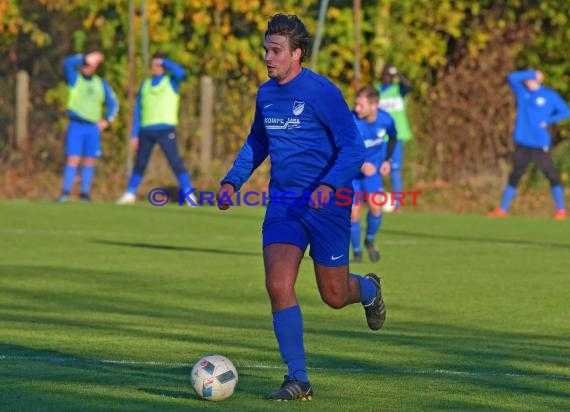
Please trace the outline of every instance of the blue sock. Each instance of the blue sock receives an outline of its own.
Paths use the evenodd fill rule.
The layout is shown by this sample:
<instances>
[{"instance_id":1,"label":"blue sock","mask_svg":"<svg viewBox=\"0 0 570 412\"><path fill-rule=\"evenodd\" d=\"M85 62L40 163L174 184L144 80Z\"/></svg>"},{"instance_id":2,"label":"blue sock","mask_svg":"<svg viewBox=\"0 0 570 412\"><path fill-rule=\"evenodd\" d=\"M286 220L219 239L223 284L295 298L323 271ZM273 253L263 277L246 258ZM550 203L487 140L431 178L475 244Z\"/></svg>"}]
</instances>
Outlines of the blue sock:
<instances>
[{"instance_id":1,"label":"blue sock","mask_svg":"<svg viewBox=\"0 0 570 412\"><path fill-rule=\"evenodd\" d=\"M516 195L516 187L508 185L507 185L504 190L500 206L501 209L506 212L509 208L512 201Z\"/></svg>"},{"instance_id":2,"label":"blue sock","mask_svg":"<svg viewBox=\"0 0 570 412\"><path fill-rule=\"evenodd\" d=\"M361 251L360 241L361 227L360 221L351 221L351 242L354 254L355 253L360 253Z\"/></svg>"},{"instance_id":3,"label":"blue sock","mask_svg":"<svg viewBox=\"0 0 570 412\"><path fill-rule=\"evenodd\" d=\"M95 167L93 166L83 166L81 170L81 193L84 194L89 194L94 176L95 174Z\"/></svg>"},{"instance_id":4,"label":"blue sock","mask_svg":"<svg viewBox=\"0 0 570 412\"><path fill-rule=\"evenodd\" d=\"M401 170L399 169L392 169L391 172L391 180L392 192L401 192L403 191L403 187ZM399 200L395 200L394 204L396 208L400 208L401 207L400 202Z\"/></svg>"},{"instance_id":5,"label":"blue sock","mask_svg":"<svg viewBox=\"0 0 570 412\"><path fill-rule=\"evenodd\" d=\"M63 179L63 186L62 191L65 193L70 193L73 187L74 182L77 170L77 166L71 166L67 165L64 170Z\"/></svg>"},{"instance_id":6,"label":"blue sock","mask_svg":"<svg viewBox=\"0 0 570 412\"><path fill-rule=\"evenodd\" d=\"M349 275L358 280L360 287L360 300L363 305L367 305L373 302L376 296L377 292L377 288L375 284L370 280L366 278L359 275L353 274Z\"/></svg>"},{"instance_id":7,"label":"blue sock","mask_svg":"<svg viewBox=\"0 0 570 412\"><path fill-rule=\"evenodd\" d=\"M138 189L138 188L142 181L143 177L143 175L135 173L133 173L130 178L127 191L135 195Z\"/></svg>"},{"instance_id":8,"label":"blue sock","mask_svg":"<svg viewBox=\"0 0 570 412\"><path fill-rule=\"evenodd\" d=\"M564 189L563 189L562 185L556 185L551 187L551 191L556 207L556 209L565 209Z\"/></svg>"},{"instance_id":9,"label":"blue sock","mask_svg":"<svg viewBox=\"0 0 570 412\"><path fill-rule=\"evenodd\" d=\"M368 212L367 217L367 221L366 240L369 241L375 240L374 239L381 226L382 222L382 216L384 215L380 214L378 217L371 214L373 213Z\"/></svg>"},{"instance_id":10,"label":"blue sock","mask_svg":"<svg viewBox=\"0 0 570 412\"><path fill-rule=\"evenodd\" d=\"M305 382L309 382L306 370L306 358L303 340L303 324L301 311L299 305L297 305L273 313L273 322L275 335L277 339L281 357L288 367L288 374L290 378Z\"/></svg>"},{"instance_id":11,"label":"blue sock","mask_svg":"<svg viewBox=\"0 0 570 412\"><path fill-rule=\"evenodd\" d=\"M189 174L190 173L185 172L177 176L180 188L182 188L184 191L186 193L192 189L191 182L191 178Z\"/></svg>"}]
</instances>

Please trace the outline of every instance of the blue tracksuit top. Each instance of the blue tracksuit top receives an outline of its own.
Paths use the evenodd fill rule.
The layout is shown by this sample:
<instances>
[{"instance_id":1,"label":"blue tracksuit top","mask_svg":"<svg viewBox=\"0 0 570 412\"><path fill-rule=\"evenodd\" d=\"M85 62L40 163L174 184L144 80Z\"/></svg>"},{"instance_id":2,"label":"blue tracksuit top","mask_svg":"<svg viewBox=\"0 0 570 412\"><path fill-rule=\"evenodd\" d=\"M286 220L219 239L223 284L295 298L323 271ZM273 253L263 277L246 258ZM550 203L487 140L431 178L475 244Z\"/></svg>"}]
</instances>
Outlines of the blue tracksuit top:
<instances>
[{"instance_id":1,"label":"blue tracksuit top","mask_svg":"<svg viewBox=\"0 0 570 412\"><path fill-rule=\"evenodd\" d=\"M570 117L570 110L568 106L558 93L551 89L543 86L536 90L532 91L526 88L523 82L526 80L536 79L536 71L528 71L523 71L513 72L508 75L508 81L515 95L517 108L517 113L514 132L514 140L516 144L524 147L545 149L551 147L551 137L548 131L548 126L552 125L566 118Z\"/></svg>"},{"instance_id":2,"label":"blue tracksuit top","mask_svg":"<svg viewBox=\"0 0 570 412\"><path fill-rule=\"evenodd\" d=\"M258 91L254 120L248 137L237 157L232 168L221 182L232 184L237 191L269 154L271 161L271 179L269 185L270 193L299 199L304 193L311 192L321 184L326 184L337 190L343 188L352 188L351 182L358 174L365 155L365 148L350 111L339 89L329 80L307 69L303 69L295 78L283 85L272 79L263 84Z\"/></svg>"},{"instance_id":3,"label":"blue tracksuit top","mask_svg":"<svg viewBox=\"0 0 570 412\"><path fill-rule=\"evenodd\" d=\"M386 156L386 146L387 148L386 137L388 136L396 138L397 134L395 123L391 115L382 109L378 109L376 121L370 123L365 119L359 119L354 113L354 120L359 131L366 149L365 161L374 164L377 168L380 167Z\"/></svg>"}]
</instances>

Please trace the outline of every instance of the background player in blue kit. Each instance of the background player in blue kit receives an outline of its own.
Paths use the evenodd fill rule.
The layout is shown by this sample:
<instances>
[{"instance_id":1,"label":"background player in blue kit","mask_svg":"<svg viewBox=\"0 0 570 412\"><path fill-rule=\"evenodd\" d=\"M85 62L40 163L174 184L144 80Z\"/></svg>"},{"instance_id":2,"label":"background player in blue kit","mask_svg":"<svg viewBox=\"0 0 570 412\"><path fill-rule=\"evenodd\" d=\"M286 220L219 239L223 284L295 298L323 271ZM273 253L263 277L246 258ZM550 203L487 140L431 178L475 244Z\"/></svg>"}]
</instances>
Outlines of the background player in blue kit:
<instances>
[{"instance_id":1,"label":"background player in blue kit","mask_svg":"<svg viewBox=\"0 0 570 412\"><path fill-rule=\"evenodd\" d=\"M131 135L131 145L136 151L136 158L133 172L129 180L127 191L116 202L122 205L135 203L137 190L141 183L153 149L156 142L160 145L181 188L186 193L191 192L191 178L179 154L176 136L176 127L178 123L178 117L180 94L180 84L186 76L185 69L157 52L152 58L150 63L152 76L144 81L138 91ZM196 206L196 197L190 193L191 202L186 203L191 206Z\"/></svg>"},{"instance_id":2,"label":"background player in blue kit","mask_svg":"<svg viewBox=\"0 0 570 412\"><path fill-rule=\"evenodd\" d=\"M513 159L513 169L509 177L507 186L504 190L500 207L488 213L488 217L502 217L506 216L511 203L516 195L516 187L529 164L534 161L550 182L552 196L555 203L554 219L566 219L566 213L564 191L559 174L554 165L551 154L552 141L548 130L549 126L570 117L570 109L564 100L553 90L542 85L544 74L540 71L528 71L511 72L508 77L508 81L515 95L517 108L517 114L513 136L516 147Z\"/></svg>"},{"instance_id":3,"label":"background player in blue kit","mask_svg":"<svg viewBox=\"0 0 570 412\"><path fill-rule=\"evenodd\" d=\"M113 91L106 81L94 73L104 60L104 55L100 52L96 51L85 55L79 54L67 57L64 62L64 72L69 91L67 110L69 122L66 138L66 153L67 159L64 171L62 193L58 199L61 202L67 202L73 186L78 166L81 160L82 165L81 174L81 200L89 201L91 187L95 172L95 161L101 154L101 132L107 128L116 116L118 112L118 101ZM106 111L103 116L102 106L106 105Z\"/></svg>"},{"instance_id":4,"label":"background player in blue kit","mask_svg":"<svg viewBox=\"0 0 570 412\"><path fill-rule=\"evenodd\" d=\"M351 114L339 89L327 79L301 66L309 46L309 36L304 25L297 17L279 14L270 18L265 36L265 62L270 79L259 88L254 119L250 132L231 169L221 183L221 187L216 195L220 209L227 209L231 204L231 197L269 154L271 161L270 195L275 199L269 203L263 225L263 249L266 277L266 286L272 306L274 330L282 358L289 370L281 387L268 398L272 400L310 399L314 392L307 376L301 311L295 293L295 284L302 258L309 244L319 291L323 300L330 306L337 309L360 301L364 306L369 327L374 330L382 328L386 314L378 275L369 274L364 277L348 273L351 205L339 203L335 191L342 189L352 191L351 182L358 173L364 159L365 150Z\"/></svg>"},{"instance_id":5,"label":"background player in blue kit","mask_svg":"<svg viewBox=\"0 0 570 412\"><path fill-rule=\"evenodd\" d=\"M413 138L412 130L410 124L407 113L407 96L410 91L412 86L410 81L405 75L401 74L395 66L391 65L387 65L382 69L381 80L381 84L378 89L380 96L379 107L390 114L394 120L398 134L397 143L392 158L390 176L392 191L400 193L403 189L403 183L402 172L404 156L404 144ZM400 201L396 199L395 203L396 209L393 211L397 213L402 211Z\"/></svg>"},{"instance_id":6,"label":"background player in blue kit","mask_svg":"<svg viewBox=\"0 0 570 412\"><path fill-rule=\"evenodd\" d=\"M364 192L368 194L366 201L368 207L366 235L364 243L369 255L370 260L374 262L380 260L380 254L375 245L375 237L381 226L382 220L382 209L381 205L385 197L373 193L383 191L383 182L379 172L383 175L390 174L390 163L396 144L397 134L393 118L386 112L378 108L379 93L373 86L369 85L359 90L356 95L355 106L355 121L366 148L366 157L359 174L353 182L355 197L352 208L351 223L351 240L354 256L354 262L362 262L360 214L362 198L355 193ZM388 144L384 143L387 135L389 137Z\"/></svg>"}]
</instances>

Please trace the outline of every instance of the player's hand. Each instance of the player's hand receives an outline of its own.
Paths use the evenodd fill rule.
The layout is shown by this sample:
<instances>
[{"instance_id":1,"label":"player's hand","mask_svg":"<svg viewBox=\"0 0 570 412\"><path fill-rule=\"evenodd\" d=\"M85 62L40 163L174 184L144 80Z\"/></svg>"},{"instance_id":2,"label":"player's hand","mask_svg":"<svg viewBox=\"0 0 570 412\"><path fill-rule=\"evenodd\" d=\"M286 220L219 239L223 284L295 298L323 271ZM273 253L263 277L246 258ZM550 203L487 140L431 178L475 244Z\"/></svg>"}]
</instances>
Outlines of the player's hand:
<instances>
[{"instance_id":1,"label":"player's hand","mask_svg":"<svg viewBox=\"0 0 570 412\"><path fill-rule=\"evenodd\" d=\"M99 66L104 60L104 54L98 51L94 52L88 53L85 57L85 63L86 63L90 66L95 67Z\"/></svg>"},{"instance_id":2,"label":"player's hand","mask_svg":"<svg viewBox=\"0 0 570 412\"><path fill-rule=\"evenodd\" d=\"M102 119L104 120L100 120L97 124L98 129L102 132L103 131L108 128L110 124L108 120Z\"/></svg>"},{"instance_id":3,"label":"player's hand","mask_svg":"<svg viewBox=\"0 0 570 412\"><path fill-rule=\"evenodd\" d=\"M391 165L389 161L384 161L381 166L380 169L380 174L383 176L389 175L391 171Z\"/></svg>"},{"instance_id":4,"label":"player's hand","mask_svg":"<svg viewBox=\"0 0 570 412\"><path fill-rule=\"evenodd\" d=\"M333 190L330 186L324 185L320 185L312 192L311 197L309 204L310 207L316 209L324 208L330 201L332 197Z\"/></svg>"},{"instance_id":5,"label":"player's hand","mask_svg":"<svg viewBox=\"0 0 570 412\"><path fill-rule=\"evenodd\" d=\"M135 151L138 149L139 143L139 138L136 136L132 136L130 140L130 145L132 150Z\"/></svg>"},{"instance_id":6,"label":"player's hand","mask_svg":"<svg viewBox=\"0 0 570 412\"><path fill-rule=\"evenodd\" d=\"M361 167L361 172L366 176L373 176L376 172L376 166L372 163L368 162L364 162L362 166Z\"/></svg>"},{"instance_id":7,"label":"player's hand","mask_svg":"<svg viewBox=\"0 0 570 412\"><path fill-rule=\"evenodd\" d=\"M216 200L218 204L218 208L221 210L228 210L231 205L231 197L235 194L235 190L234 186L228 183L224 183L221 187L216 194Z\"/></svg>"}]
</instances>

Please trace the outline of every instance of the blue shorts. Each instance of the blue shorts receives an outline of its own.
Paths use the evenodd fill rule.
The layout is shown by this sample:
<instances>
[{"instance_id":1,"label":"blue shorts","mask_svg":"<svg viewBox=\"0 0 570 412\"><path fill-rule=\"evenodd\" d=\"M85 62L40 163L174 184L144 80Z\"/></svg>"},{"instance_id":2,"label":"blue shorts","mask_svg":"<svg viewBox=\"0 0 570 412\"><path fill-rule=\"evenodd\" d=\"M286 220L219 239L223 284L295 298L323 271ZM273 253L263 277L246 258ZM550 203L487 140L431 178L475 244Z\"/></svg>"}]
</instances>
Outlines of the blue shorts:
<instances>
[{"instance_id":1,"label":"blue shorts","mask_svg":"<svg viewBox=\"0 0 570 412\"><path fill-rule=\"evenodd\" d=\"M100 136L100 132L96 124L92 123L83 123L72 120L70 120L66 137L66 156L72 156L91 157L95 158L101 156Z\"/></svg>"},{"instance_id":2,"label":"blue shorts","mask_svg":"<svg viewBox=\"0 0 570 412\"><path fill-rule=\"evenodd\" d=\"M398 170L402 169L403 161L403 141L399 140L398 139L392 156L391 165L391 169Z\"/></svg>"},{"instance_id":3,"label":"blue shorts","mask_svg":"<svg viewBox=\"0 0 570 412\"><path fill-rule=\"evenodd\" d=\"M267 209L263 226L263 247L276 243L286 243L298 246L304 253L308 245L310 245L310 255L315 263L325 266L335 267L349 265L349 250L351 226L350 219L351 207L330 204L321 209L314 209L307 206L287 206L279 202L270 202Z\"/></svg>"},{"instance_id":4,"label":"blue shorts","mask_svg":"<svg viewBox=\"0 0 570 412\"><path fill-rule=\"evenodd\" d=\"M357 197L358 196L360 206L363 202L363 197L358 195L358 192L366 192L370 197L372 193L383 191L383 180L379 173L375 173L374 175L370 176L366 176L362 175L358 178L352 181L354 193L353 199L353 203L356 203Z\"/></svg>"}]
</instances>

